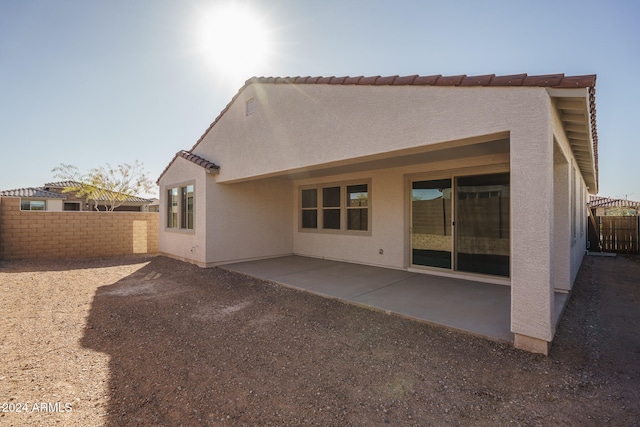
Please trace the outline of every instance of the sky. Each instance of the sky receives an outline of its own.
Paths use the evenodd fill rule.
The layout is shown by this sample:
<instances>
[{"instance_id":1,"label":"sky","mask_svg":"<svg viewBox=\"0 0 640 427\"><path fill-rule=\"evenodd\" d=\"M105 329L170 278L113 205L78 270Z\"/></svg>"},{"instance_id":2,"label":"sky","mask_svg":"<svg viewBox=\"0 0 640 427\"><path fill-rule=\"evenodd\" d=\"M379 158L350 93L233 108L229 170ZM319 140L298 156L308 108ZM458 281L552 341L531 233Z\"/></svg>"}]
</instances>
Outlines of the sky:
<instances>
[{"instance_id":1,"label":"sky","mask_svg":"<svg viewBox=\"0 0 640 427\"><path fill-rule=\"evenodd\" d=\"M52 169L61 164L72 164L84 171L96 167L141 161L154 183L179 149L190 149L250 76L470 75L549 74L581 75L597 73L596 100L601 195L640 200L640 145L638 137L640 86L640 3L636 0L447 1L307 0L0 0L0 190L39 186L56 180Z\"/></svg>"}]
</instances>

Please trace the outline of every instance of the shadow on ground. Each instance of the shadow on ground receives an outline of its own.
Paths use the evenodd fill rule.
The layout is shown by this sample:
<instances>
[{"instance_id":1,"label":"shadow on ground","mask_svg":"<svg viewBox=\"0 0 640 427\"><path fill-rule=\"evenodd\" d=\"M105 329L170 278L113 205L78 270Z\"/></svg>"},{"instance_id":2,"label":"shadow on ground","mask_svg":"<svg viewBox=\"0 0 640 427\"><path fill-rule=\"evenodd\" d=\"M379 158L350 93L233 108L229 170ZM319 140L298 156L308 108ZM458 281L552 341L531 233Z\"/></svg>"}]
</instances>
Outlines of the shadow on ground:
<instances>
[{"instance_id":1,"label":"shadow on ground","mask_svg":"<svg viewBox=\"0 0 640 427\"><path fill-rule=\"evenodd\" d=\"M203 269L158 256L133 275L96 291L81 345L110 355L110 401L105 418L106 425L360 425L364 426L387 425L600 425L614 421L619 425L635 425L640 408L640 359L638 283L640 264L626 258L586 259L549 358L516 350L509 346L345 304L217 269ZM603 280L607 274L618 275L619 280Z\"/></svg>"},{"instance_id":2,"label":"shadow on ground","mask_svg":"<svg viewBox=\"0 0 640 427\"><path fill-rule=\"evenodd\" d=\"M44 259L42 260L0 260L0 272L2 272L6 265L9 265L12 273L29 272L64 271L70 271L82 269L117 267L124 265L130 265L137 264L148 261L155 257L152 255L145 254L141 255L135 255L116 257L93 258L75 259L71 258L55 260Z\"/></svg>"}]
</instances>

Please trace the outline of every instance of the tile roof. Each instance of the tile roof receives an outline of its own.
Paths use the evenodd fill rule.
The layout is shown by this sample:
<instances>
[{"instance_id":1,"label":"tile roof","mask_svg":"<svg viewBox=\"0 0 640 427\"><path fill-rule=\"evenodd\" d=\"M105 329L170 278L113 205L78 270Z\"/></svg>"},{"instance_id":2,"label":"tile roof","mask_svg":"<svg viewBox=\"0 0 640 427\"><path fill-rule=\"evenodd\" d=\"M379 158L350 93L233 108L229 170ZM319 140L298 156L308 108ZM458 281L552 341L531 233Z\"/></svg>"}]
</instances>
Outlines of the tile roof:
<instances>
[{"instance_id":1,"label":"tile roof","mask_svg":"<svg viewBox=\"0 0 640 427\"><path fill-rule=\"evenodd\" d=\"M387 85L398 86L403 85L428 86L519 86L565 88L583 88L595 86L596 75L572 76L561 74L537 75L531 76L524 74L497 76L493 74L478 76L469 76L465 75L449 76L436 75L428 76L413 75L409 76L387 76L329 77L252 77L246 81L245 86L255 83L270 84L320 84L343 85Z\"/></svg>"},{"instance_id":2,"label":"tile roof","mask_svg":"<svg viewBox=\"0 0 640 427\"><path fill-rule=\"evenodd\" d=\"M161 178L175 161L179 157L183 158L197 165L202 167L209 173L215 174L219 172L220 166L204 158L185 150L180 150L182 151L178 151L172 160L166 167L160 175L156 182L157 184Z\"/></svg>"},{"instance_id":3,"label":"tile roof","mask_svg":"<svg viewBox=\"0 0 640 427\"><path fill-rule=\"evenodd\" d=\"M81 185L80 182L76 181L68 180L69 181L65 181L53 182L45 183L44 187L47 188L58 188L63 189L67 187L77 187Z\"/></svg>"},{"instance_id":4,"label":"tile roof","mask_svg":"<svg viewBox=\"0 0 640 427\"><path fill-rule=\"evenodd\" d=\"M190 152L184 150L180 150L176 155L186 159L210 171L216 171L220 169L218 165Z\"/></svg>"},{"instance_id":5,"label":"tile roof","mask_svg":"<svg viewBox=\"0 0 640 427\"><path fill-rule=\"evenodd\" d=\"M68 181L52 182L44 184L44 188L58 188L62 189L67 188L76 188L82 186L78 181ZM112 199L110 190L103 189L99 189L99 191L97 194L97 199L92 197L92 200L99 201L111 201ZM133 195L128 195L122 201L126 202L135 203L149 203L150 199L143 198Z\"/></svg>"},{"instance_id":6,"label":"tile roof","mask_svg":"<svg viewBox=\"0 0 640 427\"><path fill-rule=\"evenodd\" d=\"M640 201L635 201L624 199L619 199L600 196L595 195L591 195L589 202L590 207L630 207L635 208L640 207Z\"/></svg>"},{"instance_id":7,"label":"tile roof","mask_svg":"<svg viewBox=\"0 0 640 427\"><path fill-rule=\"evenodd\" d=\"M0 191L0 196L12 197L33 198L60 199L66 199L66 196L61 194L45 190L46 189L38 187L36 188L25 188L9 190Z\"/></svg>"}]
</instances>

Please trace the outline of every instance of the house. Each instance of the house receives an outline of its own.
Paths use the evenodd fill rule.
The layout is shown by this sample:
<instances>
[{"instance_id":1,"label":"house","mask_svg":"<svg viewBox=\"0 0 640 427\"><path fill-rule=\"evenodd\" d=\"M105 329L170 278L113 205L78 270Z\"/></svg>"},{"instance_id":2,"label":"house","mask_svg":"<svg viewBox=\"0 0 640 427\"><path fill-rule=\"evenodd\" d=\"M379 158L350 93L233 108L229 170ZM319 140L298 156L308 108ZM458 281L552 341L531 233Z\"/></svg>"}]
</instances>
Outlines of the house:
<instances>
[{"instance_id":1,"label":"house","mask_svg":"<svg viewBox=\"0 0 640 427\"><path fill-rule=\"evenodd\" d=\"M22 200L20 206L21 210L45 211L60 211L65 210L67 196L56 192L48 191L43 188L23 188L17 189L0 191L0 196L5 197L18 197Z\"/></svg>"},{"instance_id":2,"label":"house","mask_svg":"<svg viewBox=\"0 0 640 427\"><path fill-rule=\"evenodd\" d=\"M586 249L587 194L598 192L597 143L595 108L595 76L521 75L502 76L310 77L249 79L191 149L178 152L157 180L160 188L160 253L206 267L235 262L294 254L502 284L511 289L511 325L516 347L546 353L555 334L554 292L570 292Z\"/></svg>"},{"instance_id":3,"label":"house","mask_svg":"<svg viewBox=\"0 0 640 427\"><path fill-rule=\"evenodd\" d=\"M80 210L92 210L105 211L109 209L116 193L105 189L100 189L95 198L87 199L84 197L79 198L75 196L73 191L65 192L64 189L80 188L81 183L74 181L63 181L57 182L46 183L44 187L46 190L68 195L68 203L75 202L80 204ZM123 199L120 199L121 204L114 209L114 211L148 211L148 207L152 202L152 200L132 195L125 195Z\"/></svg>"},{"instance_id":4,"label":"house","mask_svg":"<svg viewBox=\"0 0 640 427\"><path fill-rule=\"evenodd\" d=\"M594 216L636 216L640 215L640 201L634 201L626 199L618 199L594 195L590 195L589 206Z\"/></svg>"},{"instance_id":5,"label":"house","mask_svg":"<svg viewBox=\"0 0 640 427\"><path fill-rule=\"evenodd\" d=\"M109 190L101 190L97 199L87 200L83 197L78 197L72 192L64 192L64 188L69 188L80 187L80 183L73 181L58 182L46 183L44 186L11 190L0 191L0 196L21 198L21 210L73 211L91 211L98 210L103 211L107 210L110 205L112 199ZM115 208L115 211L148 211L148 207L152 201L141 197L127 195L121 205Z\"/></svg>"}]
</instances>

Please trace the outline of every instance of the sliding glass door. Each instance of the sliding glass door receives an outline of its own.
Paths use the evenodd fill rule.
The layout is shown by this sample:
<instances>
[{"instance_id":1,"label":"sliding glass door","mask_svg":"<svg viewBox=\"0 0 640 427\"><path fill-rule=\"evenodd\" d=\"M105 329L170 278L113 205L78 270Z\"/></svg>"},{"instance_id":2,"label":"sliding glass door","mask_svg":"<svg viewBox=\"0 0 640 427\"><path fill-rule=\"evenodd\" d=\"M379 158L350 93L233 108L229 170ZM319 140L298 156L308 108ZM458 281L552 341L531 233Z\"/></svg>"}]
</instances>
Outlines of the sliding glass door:
<instances>
[{"instance_id":1,"label":"sliding glass door","mask_svg":"<svg viewBox=\"0 0 640 427\"><path fill-rule=\"evenodd\" d=\"M510 198L509 173L469 176L435 180L416 180L411 183L411 264L417 266L434 267L458 271L509 277L510 231Z\"/></svg>"},{"instance_id":2,"label":"sliding glass door","mask_svg":"<svg viewBox=\"0 0 640 427\"><path fill-rule=\"evenodd\" d=\"M456 270L469 272L509 277L510 231L510 210L509 173L498 174L462 177L456 178L456 219L455 223L456 241Z\"/></svg>"},{"instance_id":3,"label":"sliding glass door","mask_svg":"<svg viewBox=\"0 0 640 427\"><path fill-rule=\"evenodd\" d=\"M452 269L452 250L453 246L451 220L452 208L451 189L452 179L443 179L441 180L419 181L412 182L412 223L411 228L412 264L416 265Z\"/></svg>"}]
</instances>

